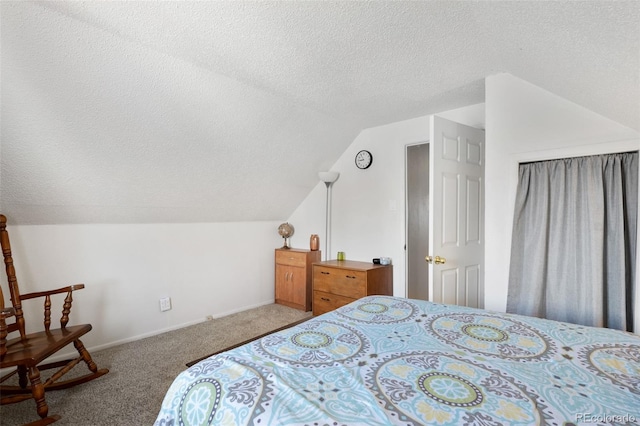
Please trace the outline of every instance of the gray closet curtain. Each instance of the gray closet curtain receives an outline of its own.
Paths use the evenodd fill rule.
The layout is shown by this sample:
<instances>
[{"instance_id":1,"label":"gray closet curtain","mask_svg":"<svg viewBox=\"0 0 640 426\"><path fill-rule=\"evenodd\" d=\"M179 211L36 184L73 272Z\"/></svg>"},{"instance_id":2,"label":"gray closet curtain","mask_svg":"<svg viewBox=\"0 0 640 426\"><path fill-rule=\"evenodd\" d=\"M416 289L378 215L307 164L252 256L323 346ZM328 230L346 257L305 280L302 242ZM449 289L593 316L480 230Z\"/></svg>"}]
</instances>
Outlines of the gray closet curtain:
<instances>
[{"instance_id":1,"label":"gray closet curtain","mask_svg":"<svg viewBox=\"0 0 640 426\"><path fill-rule=\"evenodd\" d=\"M515 209L507 307L507 312L547 318L579 324L633 331L633 293L636 269L636 238L638 200L638 152L603 155L521 164Z\"/></svg>"}]
</instances>

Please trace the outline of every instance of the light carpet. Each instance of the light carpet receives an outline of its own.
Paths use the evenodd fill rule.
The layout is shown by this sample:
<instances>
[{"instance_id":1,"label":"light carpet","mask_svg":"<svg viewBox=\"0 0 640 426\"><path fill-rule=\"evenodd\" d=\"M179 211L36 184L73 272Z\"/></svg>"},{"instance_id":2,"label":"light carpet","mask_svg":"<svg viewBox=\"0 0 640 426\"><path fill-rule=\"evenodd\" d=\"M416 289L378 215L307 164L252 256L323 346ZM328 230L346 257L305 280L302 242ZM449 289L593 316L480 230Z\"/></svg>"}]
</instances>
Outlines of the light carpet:
<instances>
[{"instance_id":1,"label":"light carpet","mask_svg":"<svg viewBox=\"0 0 640 426\"><path fill-rule=\"evenodd\" d=\"M311 312L305 312L275 304L271 304L125 344L92 353L93 358L99 368L107 368L111 371L106 375L87 383L69 389L46 393L50 415L57 414L63 417L54 425L102 426L113 425L121 426L152 425L158 413L164 395L175 377L186 368L187 362L215 352L311 316ZM18 425L39 419L32 399L21 403L0 406L0 425ZM80 374L88 371L83 363L75 368ZM43 376L48 377L49 371L44 371ZM100 324L93 324L95 330Z\"/></svg>"}]
</instances>

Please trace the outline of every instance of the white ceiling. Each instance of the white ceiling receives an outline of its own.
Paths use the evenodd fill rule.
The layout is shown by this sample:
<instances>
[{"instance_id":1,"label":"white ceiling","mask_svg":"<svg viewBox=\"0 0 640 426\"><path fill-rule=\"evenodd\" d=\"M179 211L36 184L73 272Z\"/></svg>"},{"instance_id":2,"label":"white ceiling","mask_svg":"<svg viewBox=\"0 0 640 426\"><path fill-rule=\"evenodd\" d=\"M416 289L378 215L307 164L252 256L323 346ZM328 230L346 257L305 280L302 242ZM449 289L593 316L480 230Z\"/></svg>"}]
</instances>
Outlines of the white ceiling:
<instances>
[{"instance_id":1,"label":"white ceiling","mask_svg":"<svg viewBox=\"0 0 640 426\"><path fill-rule=\"evenodd\" d=\"M285 220L318 182L317 171L328 170L361 129L484 102L484 77L506 71L633 129L640 130L640 1L552 2L355 1L343 2L102 1L0 2L1 23L1 210L15 223L123 223Z\"/></svg>"}]
</instances>

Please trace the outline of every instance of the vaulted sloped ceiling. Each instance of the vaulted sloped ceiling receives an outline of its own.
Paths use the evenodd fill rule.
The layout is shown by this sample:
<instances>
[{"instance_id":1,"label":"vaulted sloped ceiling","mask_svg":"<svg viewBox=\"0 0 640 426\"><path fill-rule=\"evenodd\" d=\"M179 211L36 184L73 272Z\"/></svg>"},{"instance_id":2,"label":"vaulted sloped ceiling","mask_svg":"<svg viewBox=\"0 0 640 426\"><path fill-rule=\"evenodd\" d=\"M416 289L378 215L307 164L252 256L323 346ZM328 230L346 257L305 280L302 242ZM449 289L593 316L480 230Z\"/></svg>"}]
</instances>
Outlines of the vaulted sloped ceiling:
<instances>
[{"instance_id":1,"label":"vaulted sloped ceiling","mask_svg":"<svg viewBox=\"0 0 640 426\"><path fill-rule=\"evenodd\" d=\"M15 224L197 222L280 220L286 218L317 183L317 172L328 169L362 129L483 102L485 76L506 71L633 129L640 131L640 3L635 1L557 2L414 2L370 2L78 1L1 1L1 137L0 208Z\"/></svg>"}]
</instances>

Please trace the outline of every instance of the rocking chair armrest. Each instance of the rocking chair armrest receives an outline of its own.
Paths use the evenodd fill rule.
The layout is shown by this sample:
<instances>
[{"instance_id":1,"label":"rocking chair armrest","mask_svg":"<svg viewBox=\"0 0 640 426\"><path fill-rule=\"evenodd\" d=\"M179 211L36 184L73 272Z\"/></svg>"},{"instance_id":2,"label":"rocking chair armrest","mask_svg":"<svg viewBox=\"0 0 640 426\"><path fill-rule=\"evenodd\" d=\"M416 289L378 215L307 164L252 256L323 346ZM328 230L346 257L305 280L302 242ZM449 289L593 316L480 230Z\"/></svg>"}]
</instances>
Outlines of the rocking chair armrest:
<instances>
[{"instance_id":1,"label":"rocking chair armrest","mask_svg":"<svg viewBox=\"0 0 640 426\"><path fill-rule=\"evenodd\" d=\"M4 308L0 309L0 320L4 320L3 321L7 318L11 317L15 315L15 311L14 308L10 307L6 308Z\"/></svg>"},{"instance_id":2,"label":"rocking chair armrest","mask_svg":"<svg viewBox=\"0 0 640 426\"><path fill-rule=\"evenodd\" d=\"M20 295L20 300L25 300L34 298L43 297L55 294L66 293L82 289L86 286L83 284L76 284L69 286L53 290L29 293Z\"/></svg>"}]
</instances>

